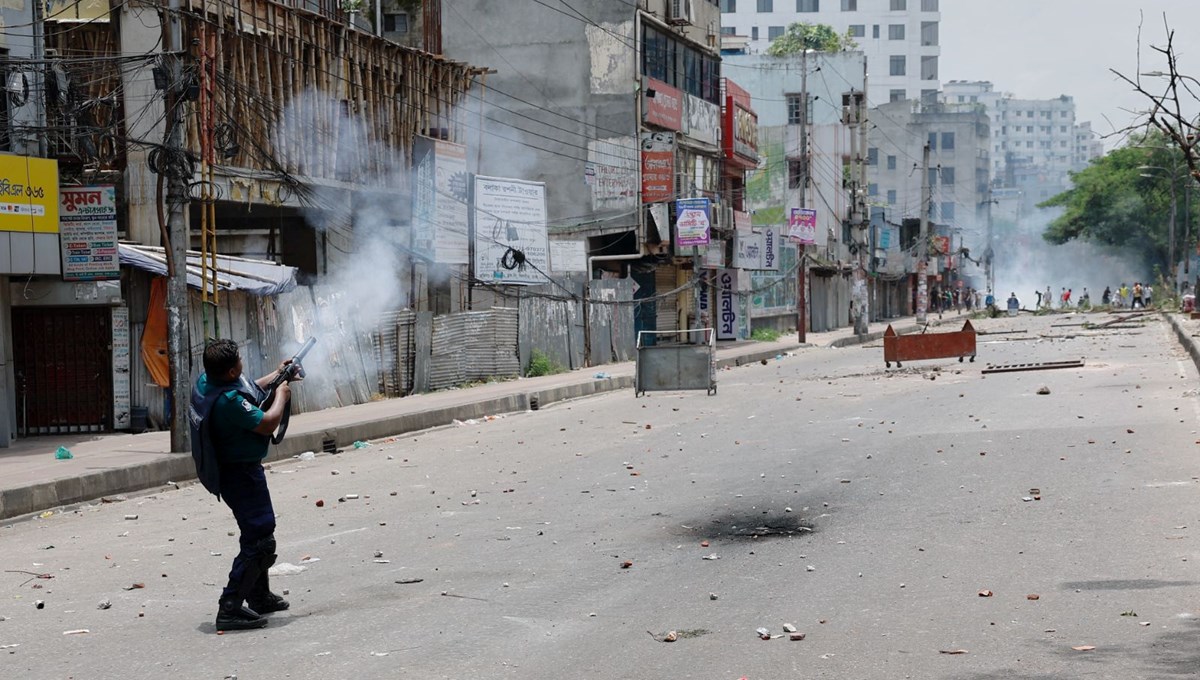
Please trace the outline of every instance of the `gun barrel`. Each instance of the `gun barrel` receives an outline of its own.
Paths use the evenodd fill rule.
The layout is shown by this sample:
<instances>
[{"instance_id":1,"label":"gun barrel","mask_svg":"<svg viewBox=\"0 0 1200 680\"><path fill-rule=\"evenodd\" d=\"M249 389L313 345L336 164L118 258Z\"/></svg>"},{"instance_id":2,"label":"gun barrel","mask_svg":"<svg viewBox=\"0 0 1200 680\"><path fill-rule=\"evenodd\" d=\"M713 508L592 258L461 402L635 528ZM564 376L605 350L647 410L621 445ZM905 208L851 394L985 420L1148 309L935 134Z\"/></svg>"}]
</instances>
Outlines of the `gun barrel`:
<instances>
[{"instance_id":1,"label":"gun barrel","mask_svg":"<svg viewBox=\"0 0 1200 680\"><path fill-rule=\"evenodd\" d=\"M315 336L309 338L298 352L294 355L293 360L294 362L299 363L312 348L316 342Z\"/></svg>"}]
</instances>

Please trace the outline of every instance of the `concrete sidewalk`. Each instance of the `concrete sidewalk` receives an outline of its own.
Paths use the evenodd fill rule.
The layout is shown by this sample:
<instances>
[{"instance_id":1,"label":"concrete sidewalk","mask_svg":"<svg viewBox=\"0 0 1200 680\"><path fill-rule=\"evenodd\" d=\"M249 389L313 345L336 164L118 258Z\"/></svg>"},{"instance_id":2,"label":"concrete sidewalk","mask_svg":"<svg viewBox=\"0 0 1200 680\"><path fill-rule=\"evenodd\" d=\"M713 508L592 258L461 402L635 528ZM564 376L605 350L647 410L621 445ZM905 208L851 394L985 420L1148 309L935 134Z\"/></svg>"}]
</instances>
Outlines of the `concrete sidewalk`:
<instances>
[{"instance_id":1,"label":"concrete sidewalk","mask_svg":"<svg viewBox=\"0 0 1200 680\"><path fill-rule=\"evenodd\" d=\"M283 460L305 451L328 451L350 446L353 442L404 434L486 416L526 411L536 402L539 408L563 400L633 388L635 362L623 362L549 376L512 380L294 415L285 441L272 448L267 461ZM168 432L132 434L37 437L20 440L11 448L0 450L0 520L114 495L195 479L191 455L170 453ZM717 347L718 368L737 366L774 357L788 351L847 346L878 339L889 323L902 333L919 330L912 316L872 324L871 333L860 337L850 327L824 333L809 333L806 345L800 345L794 334L773 342L742 342ZM930 318L930 326L960 322L962 315L946 314L944 319ZM53 452L61 445L71 450L74 459L57 461Z\"/></svg>"}]
</instances>

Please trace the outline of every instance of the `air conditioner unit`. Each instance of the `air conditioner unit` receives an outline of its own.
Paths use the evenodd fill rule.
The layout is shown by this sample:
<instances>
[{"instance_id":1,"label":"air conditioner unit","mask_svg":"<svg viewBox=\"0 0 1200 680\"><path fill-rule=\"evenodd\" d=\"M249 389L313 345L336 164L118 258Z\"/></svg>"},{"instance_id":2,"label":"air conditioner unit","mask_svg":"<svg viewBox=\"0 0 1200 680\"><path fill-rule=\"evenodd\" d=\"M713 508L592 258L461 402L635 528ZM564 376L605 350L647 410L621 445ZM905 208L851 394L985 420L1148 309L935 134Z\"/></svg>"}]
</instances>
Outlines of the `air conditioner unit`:
<instances>
[{"instance_id":1,"label":"air conditioner unit","mask_svg":"<svg viewBox=\"0 0 1200 680\"><path fill-rule=\"evenodd\" d=\"M695 25L695 18L693 0L669 0L667 24L676 25Z\"/></svg>"}]
</instances>

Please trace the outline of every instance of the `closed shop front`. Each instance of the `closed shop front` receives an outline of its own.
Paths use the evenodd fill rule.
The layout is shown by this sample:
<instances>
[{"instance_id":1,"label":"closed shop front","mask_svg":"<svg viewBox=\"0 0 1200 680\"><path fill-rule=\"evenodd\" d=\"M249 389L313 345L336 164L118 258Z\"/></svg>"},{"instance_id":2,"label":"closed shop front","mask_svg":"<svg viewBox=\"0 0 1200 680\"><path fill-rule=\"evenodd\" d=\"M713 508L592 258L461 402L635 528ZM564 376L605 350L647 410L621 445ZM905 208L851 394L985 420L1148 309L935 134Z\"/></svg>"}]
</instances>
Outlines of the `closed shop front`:
<instances>
[{"instance_id":1,"label":"closed shop front","mask_svg":"<svg viewBox=\"0 0 1200 680\"><path fill-rule=\"evenodd\" d=\"M23 436L29 435L104 431L112 428L113 414L111 308L103 306L81 307L18 307L13 308L13 347L17 402L16 407L18 432Z\"/></svg>"}]
</instances>

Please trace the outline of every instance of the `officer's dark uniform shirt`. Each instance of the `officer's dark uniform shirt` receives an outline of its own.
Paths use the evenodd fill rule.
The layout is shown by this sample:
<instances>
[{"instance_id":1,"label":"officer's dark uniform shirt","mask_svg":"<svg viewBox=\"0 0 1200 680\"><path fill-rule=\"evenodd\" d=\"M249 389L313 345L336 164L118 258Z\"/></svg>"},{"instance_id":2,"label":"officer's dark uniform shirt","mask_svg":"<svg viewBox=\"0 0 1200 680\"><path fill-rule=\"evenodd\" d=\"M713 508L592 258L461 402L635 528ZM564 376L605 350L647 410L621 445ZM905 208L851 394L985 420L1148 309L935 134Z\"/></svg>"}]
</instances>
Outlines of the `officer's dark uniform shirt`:
<instances>
[{"instance_id":1,"label":"officer's dark uniform shirt","mask_svg":"<svg viewBox=\"0 0 1200 680\"><path fill-rule=\"evenodd\" d=\"M253 432L265 417L263 411L245 398L235 390L228 390L214 402L210 416L210 434L220 462L245 462L254 463L262 461L267 455L270 441L270 437ZM198 383L198 389L204 394L222 387L210 385L206 375L202 375Z\"/></svg>"}]
</instances>

